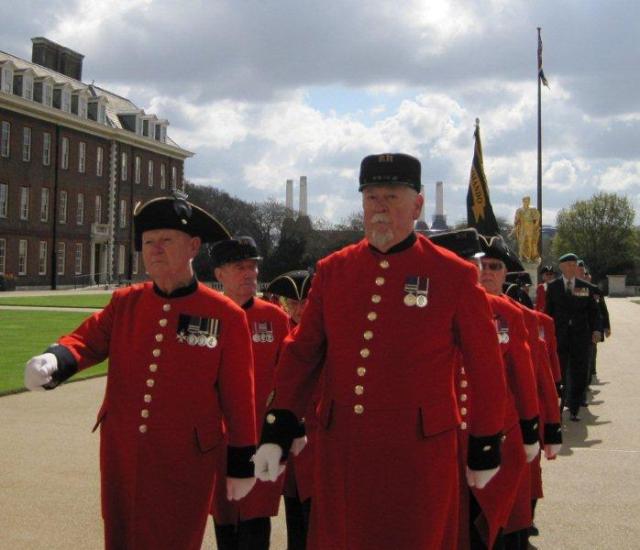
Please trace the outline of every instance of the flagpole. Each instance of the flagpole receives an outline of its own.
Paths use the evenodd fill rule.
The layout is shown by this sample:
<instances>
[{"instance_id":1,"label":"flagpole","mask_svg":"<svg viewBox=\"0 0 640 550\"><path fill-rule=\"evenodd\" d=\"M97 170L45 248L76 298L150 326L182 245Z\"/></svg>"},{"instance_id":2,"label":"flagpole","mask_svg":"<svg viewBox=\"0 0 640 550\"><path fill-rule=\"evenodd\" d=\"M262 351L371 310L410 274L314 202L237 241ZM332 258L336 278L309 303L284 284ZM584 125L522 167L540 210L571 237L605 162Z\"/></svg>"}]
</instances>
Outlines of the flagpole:
<instances>
[{"instance_id":1,"label":"flagpole","mask_svg":"<svg viewBox=\"0 0 640 550\"><path fill-rule=\"evenodd\" d=\"M538 124L537 129L538 129L537 140L538 151L537 162L537 207L540 217L540 224L538 240L538 249L542 257L542 151L541 128L541 79L540 68L539 66L537 71L538 77L537 76L538 105L537 120ZM537 26L538 36L538 44L541 44L541 28Z\"/></svg>"}]
</instances>

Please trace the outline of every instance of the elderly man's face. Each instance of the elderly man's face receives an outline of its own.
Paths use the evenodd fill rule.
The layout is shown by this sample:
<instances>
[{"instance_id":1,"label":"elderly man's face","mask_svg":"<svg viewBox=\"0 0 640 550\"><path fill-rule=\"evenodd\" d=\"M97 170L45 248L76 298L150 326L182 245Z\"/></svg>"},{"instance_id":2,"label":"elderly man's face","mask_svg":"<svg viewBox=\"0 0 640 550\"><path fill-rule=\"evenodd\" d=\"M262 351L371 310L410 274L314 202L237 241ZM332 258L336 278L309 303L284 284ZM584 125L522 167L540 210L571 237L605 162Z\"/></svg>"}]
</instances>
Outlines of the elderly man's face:
<instances>
[{"instance_id":1,"label":"elderly man's face","mask_svg":"<svg viewBox=\"0 0 640 550\"><path fill-rule=\"evenodd\" d=\"M423 197L410 187L403 185L388 186L384 185L367 186L362 193L365 236L372 245L384 252L407 237L413 229L414 223L420 213L423 203Z\"/></svg>"},{"instance_id":2,"label":"elderly man's face","mask_svg":"<svg viewBox=\"0 0 640 550\"><path fill-rule=\"evenodd\" d=\"M577 261L564 261L559 264L559 268L563 275L567 279L572 279L576 277L577 265Z\"/></svg>"},{"instance_id":3,"label":"elderly man's face","mask_svg":"<svg viewBox=\"0 0 640 550\"><path fill-rule=\"evenodd\" d=\"M245 260L226 263L222 266L215 269L214 273L219 282L223 285L225 294L237 300L239 304L244 303L257 293L258 262L256 260Z\"/></svg>"},{"instance_id":4,"label":"elderly man's face","mask_svg":"<svg viewBox=\"0 0 640 550\"><path fill-rule=\"evenodd\" d=\"M142 234L142 255L146 271L151 279L155 281L182 281L191 274L191 261L197 254L201 243L200 238L191 236L181 231L170 229L156 229L147 231Z\"/></svg>"},{"instance_id":5,"label":"elderly man's face","mask_svg":"<svg viewBox=\"0 0 640 550\"><path fill-rule=\"evenodd\" d=\"M480 283L489 294L498 295L502 294L503 285L506 279L507 270L505 265L501 260L494 258L482 257L481 260L482 268L480 274Z\"/></svg>"}]
</instances>

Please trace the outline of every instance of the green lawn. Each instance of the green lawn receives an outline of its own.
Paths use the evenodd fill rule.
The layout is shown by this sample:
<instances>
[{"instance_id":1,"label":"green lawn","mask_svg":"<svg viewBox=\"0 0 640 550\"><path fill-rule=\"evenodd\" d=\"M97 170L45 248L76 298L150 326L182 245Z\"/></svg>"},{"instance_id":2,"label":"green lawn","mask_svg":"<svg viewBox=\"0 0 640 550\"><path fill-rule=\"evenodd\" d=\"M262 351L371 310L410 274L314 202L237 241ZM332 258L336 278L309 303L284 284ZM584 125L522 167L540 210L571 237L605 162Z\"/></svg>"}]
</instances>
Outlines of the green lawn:
<instances>
[{"instance_id":1,"label":"green lawn","mask_svg":"<svg viewBox=\"0 0 640 550\"><path fill-rule=\"evenodd\" d=\"M30 296L11 297L4 294L0 294L0 305L33 306L62 307L102 308L109 302L111 295L104 293L102 294L73 294Z\"/></svg>"},{"instance_id":2,"label":"green lawn","mask_svg":"<svg viewBox=\"0 0 640 550\"><path fill-rule=\"evenodd\" d=\"M11 393L23 389L23 372L26 361L31 357L41 353L60 336L76 328L89 314L76 312L0 310L0 395ZM84 371L74 376L72 380L94 376L106 373L106 362Z\"/></svg>"}]
</instances>

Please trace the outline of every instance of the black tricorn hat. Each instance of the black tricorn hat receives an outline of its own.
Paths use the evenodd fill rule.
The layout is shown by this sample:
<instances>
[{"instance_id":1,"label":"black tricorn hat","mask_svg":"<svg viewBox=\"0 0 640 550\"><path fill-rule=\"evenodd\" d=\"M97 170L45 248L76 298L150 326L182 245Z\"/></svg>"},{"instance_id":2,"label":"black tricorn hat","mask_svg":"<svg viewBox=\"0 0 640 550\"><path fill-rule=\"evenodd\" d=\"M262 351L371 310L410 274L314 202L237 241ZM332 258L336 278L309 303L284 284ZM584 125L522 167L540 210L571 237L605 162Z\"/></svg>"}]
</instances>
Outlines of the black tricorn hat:
<instances>
[{"instance_id":1,"label":"black tricorn hat","mask_svg":"<svg viewBox=\"0 0 640 550\"><path fill-rule=\"evenodd\" d=\"M259 253L254 239L249 236L237 236L230 239L216 243L211 249L211 257L213 261L213 265L214 269L222 266L228 263L247 260L254 260L258 261L262 259Z\"/></svg>"},{"instance_id":2,"label":"black tricorn hat","mask_svg":"<svg viewBox=\"0 0 640 550\"><path fill-rule=\"evenodd\" d=\"M310 271L304 270L297 270L287 272L278 276L271 281L267 287L266 292L287 298L299 301L306 299L310 288L313 275Z\"/></svg>"},{"instance_id":3,"label":"black tricorn hat","mask_svg":"<svg viewBox=\"0 0 640 550\"><path fill-rule=\"evenodd\" d=\"M555 273L555 271L552 265L546 265L541 268L540 273L541 275L547 273Z\"/></svg>"},{"instance_id":4,"label":"black tricorn hat","mask_svg":"<svg viewBox=\"0 0 640 550\"><path fill-rule=\"evenodd\" d=\"M486 258L492 258L497 259L503 262L508 272L517 272L524 271L524 267L514 253L510 251L506 244L501 236L489 236L479 235L480 244Z\"/></svg>"},{"instance_id":5,"label":"black tricorn hat","mask_svg":"<svg viewBox=\"0 0 640 550\"><path fill-rule=\"evenodd\" d=\"M447 249L455 253L462 258L476 258L483 255L478 236L477 230L473 227L464 229L439 233L428 236L432 243Z\"/></svg>"},{"instance_id":6,"label":"black tricorn hat","mask_svg":"<svg viewBox=\"0 0 640 550\"><path fill-rule=\"evenodd\" d=\"M173 195L154 198L143 204L139 203L135 207L133 216L134 226L134 242L136 251L140 251L142 247L142 234L146 231L158 229L172 229L181 231L190 235L200 237L203 243L210 243L230 238L229 233L223 225L207 212L201 208L187 201L185 194L177 192Z\"/></svg>"},{"instance_id":7,"label":"black tricorn hat","mask_svg":"<svg viewBox=\"0 0 640 550\"><path fill-rule=\"evenodd\" d=\"M421 189L421 165L419 160L413 156L401 153L387 153L383 154L369 155L362 160L360 168L359 185L359 192L368 186L377 185L406 185L413 189L419 193Z\"/></svg>"},{"instance_id":8,"label":"black tricorn hat","mask_svg":"<svg viewBox=\"0 0 640 550\"><path fill-rule=\"evenodd\" d=\"M525 271L521 271L519 272L508 272L505 277L506 282L516 284L519 286L528 285L533 285L531 277L529 273Z\"/></svg>"}]
</instances>

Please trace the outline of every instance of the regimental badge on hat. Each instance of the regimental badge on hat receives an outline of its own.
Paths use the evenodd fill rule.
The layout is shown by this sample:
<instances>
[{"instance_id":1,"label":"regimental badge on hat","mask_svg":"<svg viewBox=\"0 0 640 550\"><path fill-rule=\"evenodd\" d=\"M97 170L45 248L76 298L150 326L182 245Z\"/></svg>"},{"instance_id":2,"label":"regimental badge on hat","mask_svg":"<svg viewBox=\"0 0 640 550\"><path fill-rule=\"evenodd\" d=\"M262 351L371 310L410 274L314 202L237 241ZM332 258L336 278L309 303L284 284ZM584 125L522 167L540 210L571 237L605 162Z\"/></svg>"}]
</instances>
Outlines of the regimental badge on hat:
<instances>
[{"instance_id":1,"label":"regimental badge on hat","mask_svg":"<svg viewBox=\"0 0 640 550\"><path fill-rule=\"evenodd\" d=\"M252 331L252 339L254 343L272 343L274 340L274 335L273 326L271 322L267 321L259 321L253 322Z\"/></svg>"},{"instance_id":2,"label":"regimental badge on hat","mask_svg":"<svg viewBox=\"0 0 640 550\"><path fill-rule=\"evenodd\" d=\"M509 330L508 321L503 317L497 314L494 318L494 324L496 328L497 336L499 344L508 344L510 339L509 336Z\"/></svg>"},{"instance_id":3,"label":"regimental badge on hat","mask_svg":"<svg viewBox=\"0 0 640 550\"><path fill-rule=\"evenodd\" d=\"M177 191L171 196L154 198L143 204L139 203L135 207L133 216L135 248L139 252L142 248L142 236L145 231L160 229L172 229L181 231L195 237L199 237L203 243L211 243L227 239L231 237L225 227L205 210L186 200L187 194Z\"/></svg>"},{"instance_id":4,"label":"regimental badge on hat","mask_svg":"<svg viewBox=\"0 0 640 550\"><path fill-rule=\"evenodd\" d=\"M413 156L401 153L385 153L381 154L370 155L364 158L361 163L359 181L359 192L370 185L406 185L413 189L419 193L421 189L421 165L419 160Z\"/></svg>"},{"instance_id":5,"label":"regimental badge on hat","mask_svg":"<svg viewBox=\"0 0 640 550\"><path fill-rule=\"evenodd\" d=\"M422 308L426 307L428 303L429 282L429 278L424 276L408 276L405 280L404 290L405 294L403 301L406 306L411 307L416 306Z\"/></svg>"},{"instance_id":6,"label":"regimental badge on hat","mask_svg":"<svg viewBox=\"0 0 640 550\"><path fill-rule=\"evenodd\" d=\"M213 348L217 347L220 328L220 321L214 318L210 318L180 314L176 336L178 343L185 343L191 346L195 346Z\"/></svg>"}]
</instances>

